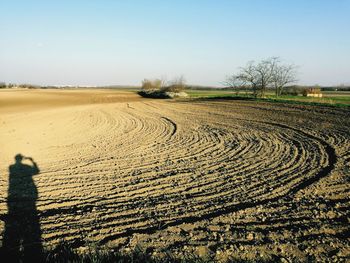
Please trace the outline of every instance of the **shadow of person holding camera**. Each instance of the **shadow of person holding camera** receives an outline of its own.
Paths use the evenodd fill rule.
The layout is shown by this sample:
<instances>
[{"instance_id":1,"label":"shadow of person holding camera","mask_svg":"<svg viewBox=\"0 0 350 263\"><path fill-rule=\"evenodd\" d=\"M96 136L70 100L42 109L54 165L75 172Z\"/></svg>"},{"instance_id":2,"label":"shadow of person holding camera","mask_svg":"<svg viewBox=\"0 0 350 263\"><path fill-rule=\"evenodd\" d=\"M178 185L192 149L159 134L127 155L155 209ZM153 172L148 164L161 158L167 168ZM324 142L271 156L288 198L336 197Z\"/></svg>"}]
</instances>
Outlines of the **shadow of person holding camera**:
<instances>
[{"instance_id":1,"label":"shadow of person holding camera","mask_svg":"<svg viewBox=\"0 0 350 263\"><path fill-rule=\"evenodd\" d=\"M36 207L36 201L38 197L38 191L33 180L33 176L39 174L39 170L38 166L31 157L25 157L18 153L15 157L15 163L9 166L9 183L7 203L8 209L8 213L5 220L5 229L3 238L2 253L12 259L12 262L21 259L29 262L34 259L39 259L43 253L41 238L41 232L38 215ZM31 165L22 163L22 161L26 160L31 163Z\"/></svg>"}]
</instances>

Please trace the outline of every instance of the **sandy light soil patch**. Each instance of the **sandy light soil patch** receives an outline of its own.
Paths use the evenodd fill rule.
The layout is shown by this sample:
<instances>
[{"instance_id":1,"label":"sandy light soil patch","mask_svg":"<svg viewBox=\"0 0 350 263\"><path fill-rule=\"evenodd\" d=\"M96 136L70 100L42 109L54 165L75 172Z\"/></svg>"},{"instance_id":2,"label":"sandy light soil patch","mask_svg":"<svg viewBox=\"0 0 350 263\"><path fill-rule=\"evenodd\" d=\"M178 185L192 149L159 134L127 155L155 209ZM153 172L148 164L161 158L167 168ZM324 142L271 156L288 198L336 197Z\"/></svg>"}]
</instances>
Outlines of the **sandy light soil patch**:
<instances>
[{"instance_id":1,"label":"sandy light soil patch","mask_svg":"<svg viewBox=\"0 0 350 263\"><path fill-rule=\"evenodd\" d=\"M114 103L140 101L140 97L136 93L127 91L104 90L88 89L68 89L64 90L50 89L45 90L39 89L27 90L29 89L17 89L11 90L5 89L0 91L0 113L19 112L27 111L28 112L40 109L49 109L60 107L65 107L75 105L110 103Z\"/></svg>"},{"instance_id":2,"label":"sandy light soil patch","mask_svg":"<svg viewBox=\"0 0 350 263\"><path fill-rule=\"evenodd\" d=\"M82 238L113 247L131 248L138 245L153 253L162 253L169 250L178 253L214 254L223 261L231 256L248 259L273 259L277 257L295 261L324 260L346 260L349 256L349 229L350 113L348 109L235 101L164 101L140 98L134 93L110 91L7 90L0 93L0 224L4 240L10 229L20 208L11 213L11 206L17 199L10 200L9 166L15 163L14 157L19 154L33 158L40 171L33 173L33 188L38 194L26 196L21 205L35 202L35 210L39 223L35 230L40 237L44 246L54 245L62 238L71 241L79 248ZM22 164L32 165L32 161L23 159Z\"/></svg>"}]
</instances>

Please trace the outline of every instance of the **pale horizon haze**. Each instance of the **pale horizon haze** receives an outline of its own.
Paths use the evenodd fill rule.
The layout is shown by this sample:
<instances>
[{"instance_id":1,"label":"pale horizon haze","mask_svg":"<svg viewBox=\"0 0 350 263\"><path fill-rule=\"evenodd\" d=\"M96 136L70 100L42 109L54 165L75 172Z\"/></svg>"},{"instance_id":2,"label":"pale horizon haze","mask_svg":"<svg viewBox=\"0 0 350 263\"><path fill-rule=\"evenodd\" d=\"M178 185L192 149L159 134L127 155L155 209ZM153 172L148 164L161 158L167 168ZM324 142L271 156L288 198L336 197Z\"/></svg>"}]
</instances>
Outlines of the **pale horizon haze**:
<instances>
[{"instance_id":1,"label":"pale horizon haze","mask_svg":"<svg viewBox=\"0 0 350 263\"><path fill-rule=\"evenodd\" d=\"M240 1L219 0L137 1L88 0L24 1L12 0L6 1L0 0L0 82L13 83L26 83L42 85L139 85L143 78L164 78L169 80L175 77L183 75L189 84L214 86L220 86L227 76L236 72L238 67L243 66L249 61L278 56L285 62L298 65L298 84L310 85L317 84L325 86L329 85L350 84L350 0L270 0L262 1L254 0Z\"/></svg>"}]
</instances>

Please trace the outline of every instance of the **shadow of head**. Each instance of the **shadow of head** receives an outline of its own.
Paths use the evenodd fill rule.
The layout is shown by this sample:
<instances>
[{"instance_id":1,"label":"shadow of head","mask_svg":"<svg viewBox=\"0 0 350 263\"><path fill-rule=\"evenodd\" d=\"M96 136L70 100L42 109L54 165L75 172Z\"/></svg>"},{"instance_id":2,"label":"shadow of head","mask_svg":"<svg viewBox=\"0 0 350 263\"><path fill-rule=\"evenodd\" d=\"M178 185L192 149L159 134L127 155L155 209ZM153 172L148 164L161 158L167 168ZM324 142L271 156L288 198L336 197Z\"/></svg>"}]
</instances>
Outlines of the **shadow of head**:
<instances>
[{"instance_id":1,"label":"shadow of head","mask_svg":"<svg viewBox=\"0 0 350 263\"><path fill-rule=\"evenodd\" d=\"M22 154L17 154L16 156L15 154L15 159L16 163L21 163L24 157Z\"/></svg>"},{"instance_id":2,"label":"shadow of head","mask_svg":"<svg viewBox=\"0 0 350 263\"><path fill-rule=\"evenodd\" d=\"M20 154L16 154L14 158L15 159L15 163L9 166L10 177L11 176L18 175L27 176L31 176L35 175L39 173L39 169L37 165L31 157L26 157L23 155L19 153ZM22 162L27 159L30 164L26 164Z\"/></svg>"}]
</instances>

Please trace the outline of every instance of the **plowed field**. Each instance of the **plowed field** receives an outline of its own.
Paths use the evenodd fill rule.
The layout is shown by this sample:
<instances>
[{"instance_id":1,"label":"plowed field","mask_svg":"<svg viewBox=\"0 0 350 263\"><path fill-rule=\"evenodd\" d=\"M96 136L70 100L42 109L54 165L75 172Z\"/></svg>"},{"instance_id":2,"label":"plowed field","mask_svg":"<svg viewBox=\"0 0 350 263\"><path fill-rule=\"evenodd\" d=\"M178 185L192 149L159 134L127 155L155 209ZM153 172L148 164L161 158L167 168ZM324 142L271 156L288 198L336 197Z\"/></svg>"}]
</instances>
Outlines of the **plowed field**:
<instances>
[{"instance_id":1,"label":"plowed field","mask_svg":"<svg viewBox=\"0 0 350 263\"><path fill-rule=\"evenodd\" d=\"M27 202L34 202L40 225L39 233L43 246L55 245L62 239L72 242L76 247L84 246L82 239L113 247L130 248L138 245L156 254L171 250L175 253L215 254L219 260L232 256L249 259L272 259L276 256L299 261L315 260L328 261L349 259L350 125L350 113L348 109L232 100L182 101L142 99L133 93L103 90L72 91L38 90L2 90L0 96L0 229L3 233L15 223L20 210L9 211L12 203L17 202L25 208ZM14 157L18 154L32 158L41 172L32 177L37 195L10 201L10 192L23 191L15 185L9 186L9 166L15 163ZM23 164L32 165L31 161L23 159ZM27 227L17 223L18 229Z\"/></svg>"}]
</instances>

